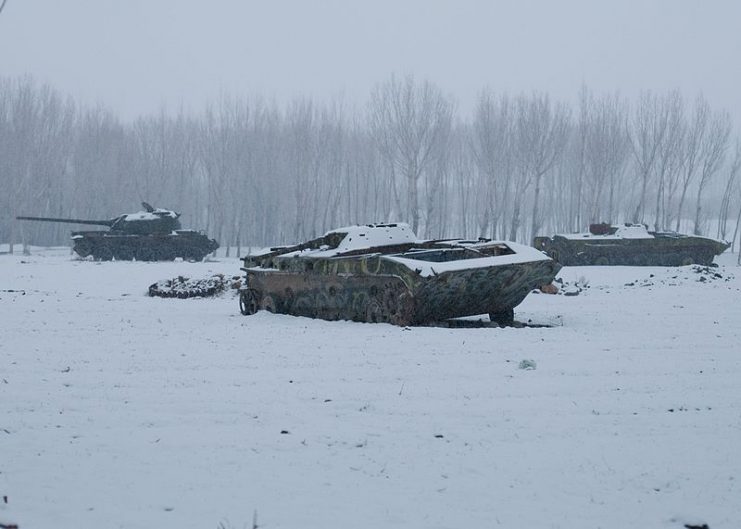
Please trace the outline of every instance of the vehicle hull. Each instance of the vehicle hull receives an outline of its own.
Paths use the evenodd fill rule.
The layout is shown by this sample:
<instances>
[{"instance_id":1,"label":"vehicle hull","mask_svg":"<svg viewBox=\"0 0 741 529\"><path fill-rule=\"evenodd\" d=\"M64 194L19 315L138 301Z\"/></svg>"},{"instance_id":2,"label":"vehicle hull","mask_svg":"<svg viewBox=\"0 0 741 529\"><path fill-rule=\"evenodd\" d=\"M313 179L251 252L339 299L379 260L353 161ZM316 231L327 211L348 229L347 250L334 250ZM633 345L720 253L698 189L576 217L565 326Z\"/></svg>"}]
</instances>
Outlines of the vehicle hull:
<instances>
[{"instance_id":1,"label":"vehicle hull","mask_svg":"<svg viewBox=\"0 0 741 529\"><path fill-rule=\"evenodd\" d=\"M118 260L157 261L170 261L178 258L199 261L218 247L218 243L202 234L191 230L182 230L166 234L158 233L143 235L137 235L107 231L81 231L72 233L73 249L78 255L84 258L90 256L95 260L103 261Z\"/></svg>"},{"instance_id":2,"label":"vehicle hull","mask_svg":"<svg viewBox=\"0 0 741 529\"><path fill-rule=\"evenodd\" d=\"M409 244L354 250L348 254L317 257L303 246L301 250L281 255L279 249L263 256L245 258L246 281L240 295L240 311L247 316L259 310L331 320L349 320L361 322L386 322L398 325L421 325L459 317L487 314L494 320L511 321L513 310L532 290L552 282L561 266L532 248L508 243L462 243L447 241L424 241L417 244ZM518 255L513 247L518 247L525 255ZM320 241L313 246L322 246Z\"/></svg>"},{"instance_id":3,"label":"vehicle hull","mask_svg":"<svg viewBox=\"0 0 741 529\"><path fill-rule=\"evenodd\" d=\"M353 275L345 274L328 275L313 273L302 274L272 270L247 269L247 283L253 291L260 309L272 312L332 320L348 320L364 322L387 322L399 325L417 325L459 317L483 314L501 314L513 310L534 289L552 282L560 266L552 261L540 261L532 263L506 265L453 272L445 272L433 277L416 279L404 278L404 274Z\"/></svg>"},{"instance_id":4,"label":"vehicle hull","mask_svg":"<svg viewBox=\"0 0 741 529\"><path fill-rule=\"evenodd\" d=\"M615 266L681 266L693 264L711 265L715 256L726 250L729 245L723 242L701 237L685 236L675 236L656 234L654 238L636 239L605 239L601 240L597 237L580 239L570 238L557 235L551 238L537 237L533 245L564 266L610 265Z\"/></svg>"}]
</instances>

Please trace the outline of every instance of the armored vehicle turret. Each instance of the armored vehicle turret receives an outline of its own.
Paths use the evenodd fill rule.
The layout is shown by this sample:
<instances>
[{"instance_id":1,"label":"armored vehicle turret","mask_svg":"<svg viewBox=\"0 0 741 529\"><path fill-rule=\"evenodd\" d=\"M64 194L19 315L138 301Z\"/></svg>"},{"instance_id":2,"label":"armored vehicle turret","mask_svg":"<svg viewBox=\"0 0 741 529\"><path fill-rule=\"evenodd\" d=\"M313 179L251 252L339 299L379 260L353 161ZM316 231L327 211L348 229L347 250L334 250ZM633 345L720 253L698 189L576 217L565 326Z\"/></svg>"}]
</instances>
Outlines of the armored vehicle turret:
<instances>
[{"instance_id":1,"label":"armored vehicle turret","mask_svg":"<svg viewBox=\"0 0 741 529\"><path fill-rule=\"evenodd\" d=\"M589 233L559 234L552 237L535 237L533 246L565 266L604 265L663 266L678 266L694 264L711 265L715 256L721 254L730 246L728 243L704 237L686 235L673 232L650 232L644 224L632 224L612 225L605 223L591 224Z\"/></svg>"},{"instance_id":2,"label":"armored vehicle turret","mask_svg":"<svg viewBox=\"0 0 741 529\"><path fill-rule=\"evenodd\" d=\"M121 215L109 220L98 220L21 216L15 217L20 220L26 220L104 226L108 227L109 231L98 230L92 231L72 231L73 250L82 257L92 256L96 260L121 260L158 261L173 260L178 257L189 260L201 260L220 246L216 241L195 230L183 230L179 221L180 213L160 208L155 208L143 201L144 211Z\"/></svg>"},{"instance_id":3,"label":"armored vehicle turret","mask_svg":"<svg viewBox=\"0 0 741 529\"><path fill-rule=\"evenodd\" d=\"M455 239L420 241L406 224L374 224L362 226L352 226L331 231L319 238L293 246L272 248L244 258L245 283L240 291L240 311L247 316L260 310L331 320L343 319L364 322L386 322L398 325L415 325L432 323L465 316L488 314L493 322L507 324L513 321L515 307L534 289L552 282L560 266L541 252L529 247L510 242L497 242L484 239L469 241Z\"/></svg>"}]
</instances>

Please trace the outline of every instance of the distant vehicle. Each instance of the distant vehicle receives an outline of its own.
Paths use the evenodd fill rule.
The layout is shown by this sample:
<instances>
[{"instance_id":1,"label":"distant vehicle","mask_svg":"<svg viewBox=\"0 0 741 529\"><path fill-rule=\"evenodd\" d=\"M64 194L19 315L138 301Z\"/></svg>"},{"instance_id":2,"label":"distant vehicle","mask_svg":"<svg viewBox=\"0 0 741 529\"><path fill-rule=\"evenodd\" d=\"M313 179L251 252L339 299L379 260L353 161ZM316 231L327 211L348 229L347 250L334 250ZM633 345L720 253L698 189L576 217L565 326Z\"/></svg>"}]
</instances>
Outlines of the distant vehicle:
<instances>
[{"instance_id":1,"label":"distant vehicle","mask_svg":"<svg viewBox=\"0 0 741 529\"><path fill-rule=\"evenodd\" d=\"M183 230L179 220L180 214L170 210L155 208L143 201L144 211L122 215L110 220L92 220L23 216L15 217L21 220L25 220L107 226L110 230L78 231L72 232L73 250L82 257L92 256L96 260L106 261L111 260L168 261L179 257L188 260L201 260L220 246L216 241L195 230Z\"/></svg>"},{"instance_id":2,"label":"distant vehicle","mask_svg":"<svg viewBox=\"0 0 741 529\"><path fill-rule=\"evenodd\" d=\"M590 233L560 234L550 237L535 237L533 246L565 266L600 265L667 266L680 266L694 264L711 265L715 256L720 254L728 248L731 244L704 237L690 236L673 232L650 232L644 224L631 224L613 225L601 223L590 225Z\"/></svg>"},{"instance_id":3,"label":"distant vehicle","mask_svg":"<svg viewBox=\"0 0 741 529\"><path fill-rule=\"evenodd\" d=\"M351 320L361 322L387 322L401 326L439 322L452 318L488 313L492 321L504 324L513 322L514 309L531 290L552 282L560 266L541 252L529 247L510 242L447 240L419 241L407 224L372 224L336 229L316 239L293 246L273 248L244 258L245 281L240 292L240 311L247 316L260 310L330 320Z\"/></svg>"}]
</instances>

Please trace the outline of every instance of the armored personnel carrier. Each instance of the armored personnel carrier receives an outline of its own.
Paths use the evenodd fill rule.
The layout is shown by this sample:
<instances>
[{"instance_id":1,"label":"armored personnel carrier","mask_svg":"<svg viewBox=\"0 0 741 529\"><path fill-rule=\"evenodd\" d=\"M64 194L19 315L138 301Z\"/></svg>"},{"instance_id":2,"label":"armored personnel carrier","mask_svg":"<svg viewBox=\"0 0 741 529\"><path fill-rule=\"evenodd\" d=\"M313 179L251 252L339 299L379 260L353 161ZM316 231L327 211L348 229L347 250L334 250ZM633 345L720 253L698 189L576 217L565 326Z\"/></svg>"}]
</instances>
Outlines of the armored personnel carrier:
<instances>
[{"instance_id":1,"label":"armored personnel carrier","mask_svg":"<svg viewBox=\"0 0 741 529\"><path fill-rule=\"evenodd\" d=\"M201 260L219 247L217 242L198 231L181 229L179 218L180 214L170 210L155 208L143 201L144 211L122 215L110 220L95 220L18 216L17 219L24 220L106 226L110 230L78 231L72 232L73 250L82 257L92 256L96 260L119 260L160 261L173 260L178 257L188 260Z\"/></svg>"},{"instance_id":2,"label":"armored personnel carrier","mask_svg":"<svg viewBox=\"0 0 741 529\"><path fill-rule=\"evenodd\" d=\"M673 232L650 232L644 224L633 224L613 225L601 223L590 225L590 233L562 234L551 237L535 237L533 246L565 266L600 265L667 266L678 266L694 264L711 265L714 258L731 246L727 243L704 237L683 235Z\"/></svg>"},{"instance_id":3,"label":"armored personnel carrier","mask_svg":"<svg viewBox=\"0 0 741 529\"><path fill-rule=\"evenodd\" d=\"M504 324L513 322L514 309L533 289L552 282L560 266L541 252L529 247L509 242L446 240L419 241L407 224L374 224L333 230L321 237L298 245L273 248L244 258L245 282L240 291L240 311L247 316L260 310L331 320L343 319L364 322L386 322L402 326L441 322L447 319L488 313L492 321Z\"/></svg>"}]
</instances>

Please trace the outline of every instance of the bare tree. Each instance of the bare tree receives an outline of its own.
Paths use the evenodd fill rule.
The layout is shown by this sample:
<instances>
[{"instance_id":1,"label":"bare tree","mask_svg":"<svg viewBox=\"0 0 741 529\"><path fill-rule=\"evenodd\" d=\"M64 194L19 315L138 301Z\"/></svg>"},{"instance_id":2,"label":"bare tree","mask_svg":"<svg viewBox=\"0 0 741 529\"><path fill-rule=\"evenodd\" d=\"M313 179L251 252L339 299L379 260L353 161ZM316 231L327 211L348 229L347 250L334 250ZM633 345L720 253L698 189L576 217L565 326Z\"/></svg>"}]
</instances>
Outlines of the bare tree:
<instances>
[{"instance_id":1,"label":"bare tree","mask_svg":"<svg viewBox=\"0 0 741 529\"><path fill-rule=\"evenodd\" d=\"M5 232L12 254L19 224L12 218L27 211L58 212L59 200L67 184L68 166L75 122L75 109L70 99L65 99L48 85L38 86L29 76L20 79L0 83L0 170L5 188L0 199L2 211L10 214L5 229L0 228L0 232ZM37 224L20 230L28 230L43 239L49 239L54 234L58 235L62 232L58 226Z\"/></svg>"},{"instance_id":2,"label":"bare tree","mask_svg":"<svg viewBox=\"0 0 741 529\"><path fill-rule=\"evenodd\" d=\"M577 118L571 122L569 110L543 94L512 96L483 91L469 120L456 117L454 103L431 84L393 77L375 89L366 108L347 107L341 99L323 103L298 98L287 105L224 95L199 113L160 111L127 123L106 107L76 107L71 100L29 78L11 79L0 77L0 174L7 189L0 196L0 241L13 243L29 235L36 242L54 244L67 240L69 229L64 225L16 223L11 217L20 213L102 218L121 212L139 198L183 211L184 225L203 229L240 254L242 245L279 244L309 238L340 224L407 219L422 236L442 237L479 235L523 240L538 232L582 229L585 221L651 217L658 229L680 221L687 194L694 192L696 225L700 231L710 204L719 203L718 237L725 237L739 199L740 146L726 167L723 163L729 132L728 116L713 112L701 96L686 119L679 94L642 95L640 105L629 112L627 102L615 95L594 97L584 87L580 94Z\"/></svg>"},{"instance_id":3,"label":"bare tree","mask_svg":"<svg viewBox=\"0 0 741 529\"><path fill-rule=\"evenodd\" d=\"M626 163L628 148L625 127L626 106L617 96L606 96L596 100L590 97L584 104L588 105L586 110L581 110L580 136L584 142L583 153L584 174L588 200L587 209L590 223L605 220L613 221L617 180L621 177Z\"/></svg>"},{"instance_id":4,"label":"bare tree","mask_svg":"<svg viewBox=\"0 0 741 529\"><path fill-rule=\"evenodd\" d=\"M666 134L670 112L670 106L667 102L669 98L662 98L649 92L645 92L641 94L628 130L628 136L640 190L636 207L632 216L633 222L643 222L649 181L653 173L659 150Z\"/></svg>"},{"instance_id":5,"label":"bare tree","mask_svg":"<svg viewBox=\"0 0 741 529\"><path fill-rule=\"evenodd\" d=\"M655 169L657 181L654 224L656 230L666 230L668 204L667 201L672 198L677 186L682 159L682 146L686 132L686 128L684 116L684 105L682 97L677 91L668 94L665 100L668 112L667 129L663 139L659 144L658 157Z\"/></svg>"},{"instance_id":6,"label":"bare tree","mask_svg":"<svg viewBox=\"0 0 741 529\"><path fill-rule=\"evenodd\" d=\"M682 163L681 192L677 210L675 225L675 231L680 231L683 207L690 184L693 180L700 162L701 152L707 130L707 126L710 113L710 108L707 102L702 96L698 96L695 103L692 119L684 136L684 140L682 144L683 156Z\"/></svg>"},{"instance_id":7,"label":"bare tree","mask_svg":"<svg viewBox=\"0 0 741 529\"><path fill-rule=\"evenodd\" d=\"M529 141L532 145L531 153L532 157L531 170L533 171L534 189L533 203L531 215L532 219L530 234L528 240L537 235L542 223L540 208L542 181L552 168L555 162L562 153L568 137L567 132L569 128L570 112L564 104L559 103L552 107L549 97L545 95L534 96L528 114Z\"/></svg>"},{"instance_id":8,"label":"bare tree","mask_svg":"<svg viewBox=\"0 0 741 529\"><path fill-rule=\"evenodd\" d=\"M468 237L478 232L478 227L476 205L477 197L481 194L478 184L478 175L474 159L470 154L470 147L472 140L471 128L465 123L458 123L452 136L451 176L453 189L452 193L455 198L456 205L459 215L456 225L458 232L464 237Z\"/></svg>"},{"instance_id":9,"label":"bare tree","mask_svg":"<svg viewBox=\"0 0 741 529\"><path fill-rule=\"evenodd\" d=\"M548 95L535 95L530 97L519 96L516 101L515 138L515 177L512 214L509 229L509 238L517 241L521 223L522 204L530 186L534 186L533 203L531 214L531 235L536 233L541 223L539 205L542 179L562 153L567 136L569 113L566 107L560 104L553 108Z\"/></svg>"},{"instance_id":10,"label":"bare tree","mask_svg":"<svg viewBox=\"0 0 741 529\"><path fill-rule=\"evenodd\" d=\"M442 149L451 125L453 109L453 103L441 93L439 89L426 80L418 85L410 75L400 80L393 75L390 80L376 87L371 96L370 111L371 129L381 154L387 161L392 178L398 213L409 221L413 230L417 232L420 226L419 191L419 180L433 159L437 150ZM405 201L403 205L396 178L395 174L400 174L403 180Z\"/></svg>"},{"instance_id":11,"label":"bare tree","mask_svg":"<svg viewBox=\"0 0 741 529\"><path fill-rule=\"evenodd\" d=\"M730 210L731 199L734 194L735 187L738 187L738 175L741 170L741 138L736 138L734 157L728 169L728 174L721 201L717 234L717 238L724 240L726 237L727 231L728 217ZM732 244L735 244L736 233L734 233Z\"/></svg>"},{"instance_id":12,"label":"bare tree","mask_svg":"<svg viewBox=\"0 0 741 529\"><path fill-rule=\"evenodd\" d=\"M734 251L737 238L739 237L739 233L741 228L741 186L737 187L736 199L738 202L738 214L737 212L736 220L733 237L732 238L732 251ZM741 265L741 240L740 243L740 249L738 253L737 263Z\"/></svg>"},{"instance_id":13,"label":"bare tree","mask_svg":"<svg viewBox=\"0 0 741 529\"><path fill-rule=\"evenodd\" d=\"M707 133L701 146L701 155L700 180L698 186L695 209L694 227L693 231L695 235L702 235L702 225L703 219L701 215L702 207L702 195L707 185L723 164L731 130L731 121L728 112L720 112L712 117Z\"/></svg>"},{"instance_id":14,"label":"bare tree","mask_svg":"<svg viewBox=\"0 0 741 529\"><path fill-rule=\"evenodd\" d=\"M489 233L496 238L508 207L510 185L512 181L513 151L512 152L514 122L513 117L513 106L511 100L505 96L497 98L489 91L485 91L479 96L471 131L471 149L479 175L475 205L479 213L478 230L480 236L485 236Z\"/></svg>"}]
</instances>

